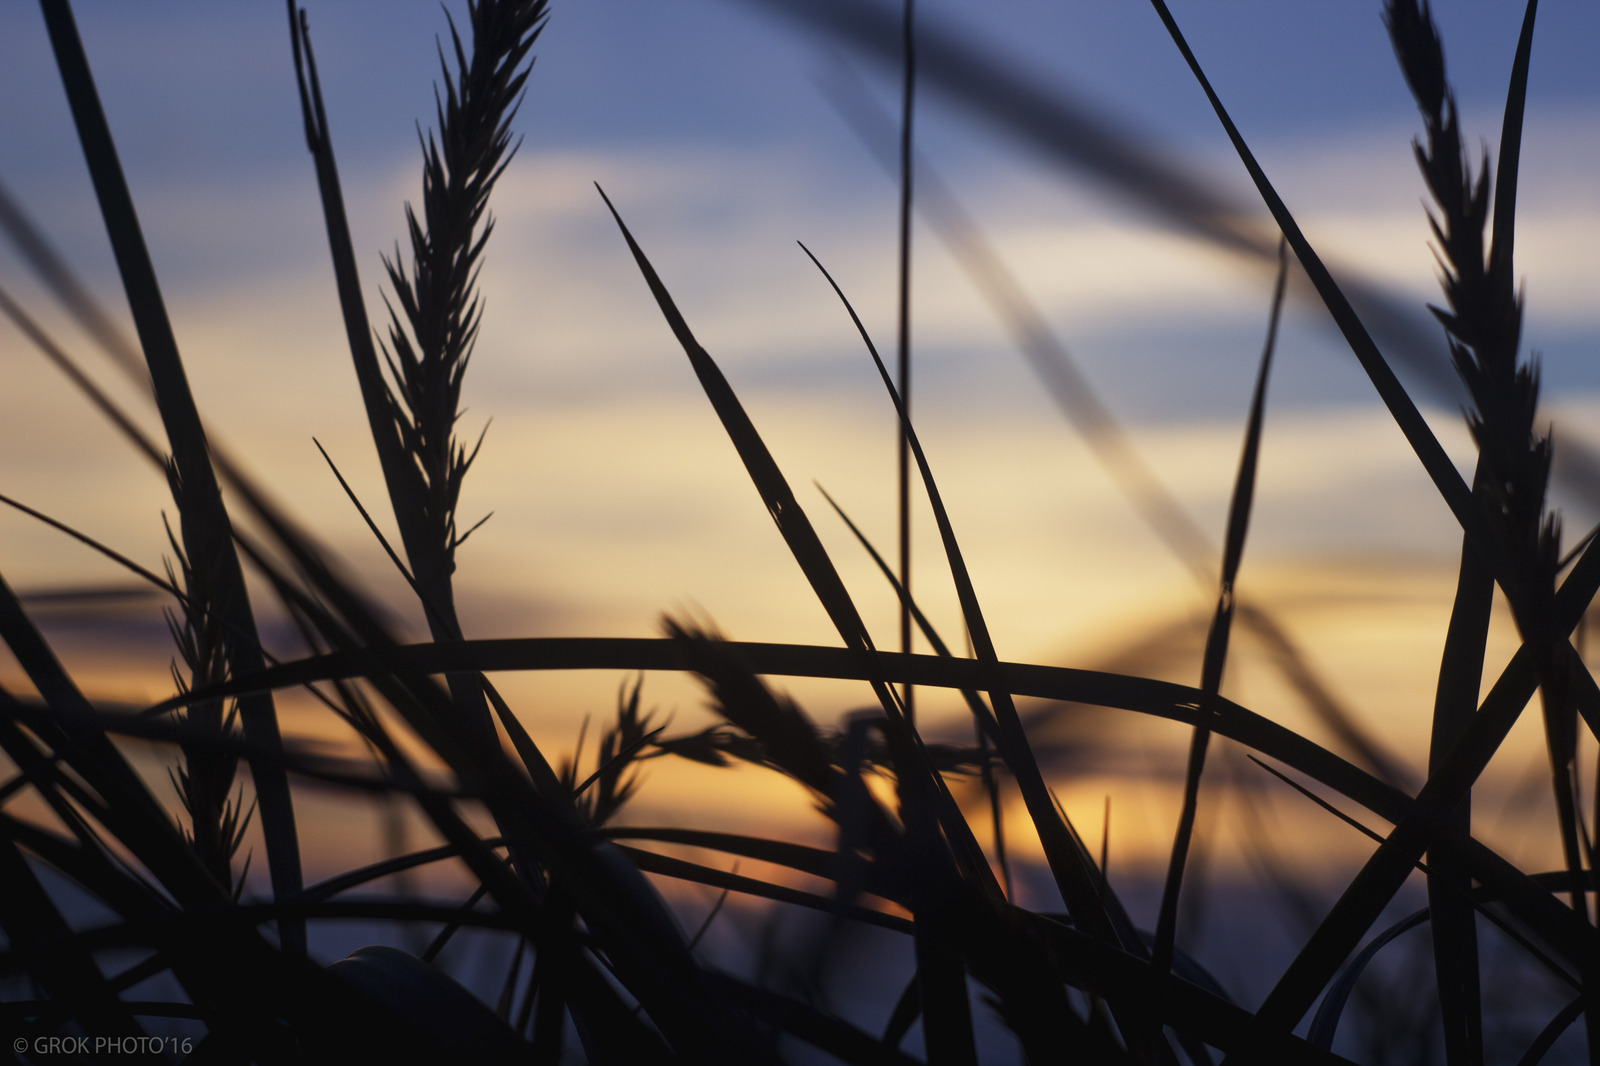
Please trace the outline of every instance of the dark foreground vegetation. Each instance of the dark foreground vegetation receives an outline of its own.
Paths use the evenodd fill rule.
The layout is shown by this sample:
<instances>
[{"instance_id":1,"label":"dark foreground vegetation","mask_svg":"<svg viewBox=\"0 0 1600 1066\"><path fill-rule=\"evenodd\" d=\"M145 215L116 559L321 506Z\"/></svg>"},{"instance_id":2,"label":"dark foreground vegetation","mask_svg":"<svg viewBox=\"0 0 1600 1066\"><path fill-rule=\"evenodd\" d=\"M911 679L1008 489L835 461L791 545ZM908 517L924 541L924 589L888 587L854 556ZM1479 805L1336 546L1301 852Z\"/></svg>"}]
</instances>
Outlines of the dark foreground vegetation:
<instances>
[{"instance_id":1,"label":"dark foreground vegetation","mask_svg":"<svg viewBox=\"0 0 1600 1066\"><path fill-rule=\"evenodd\" d=\"M290 2L292 53L348 340L400 543L382 545L414 591L432 640L409 645L234 460L208 445L67 0L43 0L50 36L123 281L165 440L147 439L7 297L6 313L168 477L176 515L166 575L126 566L171 597L177 695L139 712L100 704L68 675L11 587L0 583L0 632L33 691L0 694L0 904L3 1053L23 1062L122 1057L203 1062L404 1061L752 1064L826 1057L848 1063L1068 1063L1317 1063L1436 1055L1453 1066L1600 1053L1600 946L1590 905L1600 806L1587 813L1577 755L1580 731L1600 731L1600 693L1569 639L1600 585L1600 549L1587 540L1567 554L1545 502L1552 446L1538 428L1536 369L1518 358L1521 308L1512 257L1519 142L1536 6L1529 0L1493 166L1466 151L1427 6L1390 0L1384 15L1424 123L1417 147L1445 291L1436 315L1468 393L1477 471L1463 480L1229 120L1161 0L1153 0L1281 231L1280 270L1220 559L1217 604L1196 686L1000 660L934 477L901 400L910 363L893 374L861 331L905 440L907 477L927 494L972 651L929 627L890 562L882 569L931 654L880 651L784 474L611 200L621 238L796 562L839 633L837 647L730 643L705 623L666 617L659 639L471 640L456 612L457 499L478 445L456 435L460 390L480 320L476 273L492 226L485 205L517 142L511 128L546 12L545 0L476 0L442 40L443 77L418 208L406 210L408 251L387 261L388 317L367 318L306 21ZM1220 696L1251 503L1277 321L1289 270L1303 270L1461 526L1459 582L1440 667L1426 782L1409 786L1355 735L1345 757ZM1239 1003L1179 946L1183 884L1213 735L1253 751L1293 788L1374 837L1371 855L1257 1004ZM1068 701L1184 723L1192 732L1182 807L1153 929L1140 928L1054 796L1017 709L1019 697ZM787 971L820 973L826 953L861 937L895 938L906 948L879 1017L835 1008L824 988L711 965L655 887L673 879L817 915L822 935ZM754 763L803 785L833 828L831 849L707 831L615 827L643 757ZM631 688L590 756L553 757L538 747L487 676L497 671L561 669L695 672L722 721L698 734L667 735ZM1522 870L1472 837L1473 784L1524 711L1543 716L1564 867ZM306 884L295 792L309 786L390 797L422 814L441 844ZM1061 905L1050 911L1018 906L999 813L1003 791L1021 796ZM301 686L366 743L369 759L337 759L280 734L275 694ZM763 679L788 675L855 680L877 708L825 729ZM1359 996L1398 936L1426 924L1433 963L1400 1003ZM483 999L447 974L440 953L465 930L509 944L503 981ZM914 687L958 690L972 715L971 743L928 744L915 727ZM244 572L255 571L304 640L298 652L264 648ZM477 886L463 897L374 891L408 870L460 862ZM1497 679L1481 676L1495 589L1510 605L1522 646ZM321 925L365 922L401 933L330 964L314 951ZM169 750L171 781L145 781L127 758L129 737ZM1510 1017L1498 992L1510 980L1560 992ZM1420 1012L1426 1037L1399 1050L1380 1034ZM976 816L951 793L956 777L979 781L989 802ZM1390 925L1404 885L1425 883L1426 908ZM1347 1040L1341 1015L1358 1002L1371 1040ZM249 859L266 865L268 897L245 892ZM805 877L727 873L733 859ZM1270 633L1272 620L1240 603L1237 620ZM240 855L253 821L263 853ZM992 1014L1012 1038L981 1037ZM698 863L660 844L730 860Z\"/></svg>"}]
</instances>

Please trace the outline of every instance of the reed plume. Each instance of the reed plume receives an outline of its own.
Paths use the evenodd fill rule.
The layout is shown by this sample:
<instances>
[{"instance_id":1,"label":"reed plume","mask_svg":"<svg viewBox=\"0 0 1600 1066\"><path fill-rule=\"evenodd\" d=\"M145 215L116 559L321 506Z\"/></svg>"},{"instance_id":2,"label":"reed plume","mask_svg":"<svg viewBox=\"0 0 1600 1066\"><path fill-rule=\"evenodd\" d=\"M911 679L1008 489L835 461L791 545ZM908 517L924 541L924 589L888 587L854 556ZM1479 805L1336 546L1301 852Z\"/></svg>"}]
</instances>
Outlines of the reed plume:
<instances>
[{"instance_id":1,"label":"reed plume","mask_svg":"<svg viewBox=\"0 0 1600 1066\"><path fill-rule=\"evenodd\" d=\"M491 191L517 149L510 129L532 64L530 50L545 25L547 0L482 0L468 5L470 56L453 19L449 20L450 50L439 49L444 95L436 89L436 131L420 137L424 162L421 217L409 203L405 209L411 256L409 271L397 246L384 265L394 293L385 355L390 374L384 383L384 414L397 432L402 461L389 482L391 500L432 635L439 641L462 638L454 601L455 551L476 526L458 532L456 510L463 481L482 443L482 433L469 449L456 435L462 385L481 321L482 303L476 287L482 254L494 227L486 208ZM482 692L470 677L452 676L451 687L460 711L492 737L492 726Z\"/></svg>"}]
</instances>

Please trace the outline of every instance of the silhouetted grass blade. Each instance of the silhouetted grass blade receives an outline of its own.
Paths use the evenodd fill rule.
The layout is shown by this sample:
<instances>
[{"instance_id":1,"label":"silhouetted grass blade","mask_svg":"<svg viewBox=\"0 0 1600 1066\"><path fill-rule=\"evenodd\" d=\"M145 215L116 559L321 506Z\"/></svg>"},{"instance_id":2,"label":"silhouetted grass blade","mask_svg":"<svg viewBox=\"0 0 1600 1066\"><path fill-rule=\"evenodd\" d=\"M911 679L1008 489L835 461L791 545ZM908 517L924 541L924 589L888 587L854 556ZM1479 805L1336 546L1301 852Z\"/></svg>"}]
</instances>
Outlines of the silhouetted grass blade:
<instances>
[{"instance_id":1,"label":"silhouetted grass blade","mask_svg":"<svg viewBox=\"0 0 1600 1066\"><path fill-rule=\"evenodd\" d=\"M1148 526L1167 545L1209 595L1212 585L1211 561L1217 552L1188 512L1151 471L1120 424L1092 387L1060 338L976 222L926 160L918 161L918 206L1012 338L1065 418L1080 435ZM1401 766L1331 691L1284 629L1262 604L1239 600L1235 616L1271 647L1273 660L1310 709L1378 775L1396 783L1406 778ZM841 67L841 85L825 81L823 89L869 150L892 172L890 120L873 108L868 87L844 77Z\"/></svg>"},{"instance_id":2,"label":"silhouetted grass blade","mask_svg":"<svg viewBox=\"0 0 1600 1066\"><path fill-rule=\"evenodd\" d=\"M851 303L825 268L802 243L802 247L837 294L856 327L900 417L934 515L984 683L998 722L1001 754L1016 777L1058 887L1075 921L1086 931L1110 944L1131 945L1142 954L1144 945L1125 920L1119 923L1120 911L1088 853L1069 825L1064 813L1051 798L1018 717L1012 695L1000 682L997 655L965 564L920 441L890 377ZM1114 1001L1113 1009L1122 1012L1124 1033L1140 1054L1155 1055L1164 1044L1158 1033L1144 1027L1144 1006L1135 998ZM1020 1031L1031 1027L1017 1020Z\"/></svg>"},{"instance_id":3,"label":"silhouetted grass blade","mask_svg":"<svg viewBox=\"0 0 1600 1066\"><path fill-rule=\"evenodd\" d=\"M1356 982L1380 951L1404 933L1428 921L1431 909L1423 909L1412 913L1379 933L1355 956L1348 962L1328 988L1307 1033L1307 1040L1319 1047L1331 1050L1339 1022Z\"/></svg>"},{"instance_id":4,"label":"silhouetted grass blade","mask_svg":"<svg viewBox=\"0 0 1600 1066\"><path fill-rule=\"evenodd\" d=\"M664 285L604 192L598 190L614 218L652 294L679 343L770 513L825 610L848 647L864 651L872 649L872 641L830 559L764 443L719 368L696 340ZM892 701L886 700L886 713L895 716Z\"/></svg>"},{"instance_id":5,"label":"silhouetted grass blade","mask_svg":"<svg viewBox=\"0 0 1600 1066\"><path fill-rule=\"evenodd\" d=\"M1543 1061L1545 1057L1564 1033L1579 1016L1583 1014L1587 998L1581 995L1567 1003L1539 1033L1519 1060L1517 1066L1536 1066Z\"/></svg>"},{"instance_id":6,"label":"silhouetted grass blade","mask_svg":"<svg viewBox=\"0 0 1600 1066\"><path fill-rule=\"evenodd\" d=\"M933 509L976 654L981 675L999 726L1002 754L1016 776L1040 836L1057 883L1076 920L1093 933L1116 943L1117 937L1103 909L1095 883L1049 797L1047 789L1022 729L1010 694L999 681L997 657L962 558L913 426L905 419L905 431ZM904 413L890 377L848 299L816 257L801 245L833 288L855 324L898 411Z\"/></svg>"},{"instance_id":7,"label":"silhouetted grass blade","mask_svg":"<svg viewBox=\"0 0 1600 1066\"><path fill-rule=\"evenodd\" d=\"M1186 770L1182 805L1160 904L1152 960L1160 997L1173 960L1180 893L1198 807L1199 791L1210 734L1211 705L1220 691L1232 622L1237 574L1240 566L1252 508L1268 380L1286 288L1288 265L1286 243L1280 243L1278 274L1272 300L1267 335L1259 365L1240 462L1232 494L1222 563L1219 598L1204 647L1201 686L1200 721L1193 732Z\"/></svg>"},{"instance_id":8,"label":"silhouetted grass blade","mask_svg":"<svg viewBox=\"0 0 1600 1066\"><path fill-rule=\"evenodd\" d=\"M236 676L257 672L264 666L246 586L231 540L231 525L211 466L204 432L191 394L152 265L67 0L44 0L43 8L54 51L139 336L172 452L174 468L186 489L181 505L186 553L215 589L214 609L236 636L227 641L227 666ZM254 777L274 894L282 896L297 892L302 884L298 838L287 780L278 768L264 765ZM276 712L269 694L253 694L239 702L240 719L247 738L270 750L280 744ZM304 928L292 921L279 931L289 951L305 952Z\"/></svg>"},{"instance_id":9,"label":"silhouetted grass blade","mask_svg":"<svg viewBox=\"0 0 1600 1066\"><path fill-rule=\"evenodd\" d=\"M1204 74L1162 0L1151 0L1208 98L1251 177L1299 261L1396 422L1469 539L1490 563L1500 583L1514 593L1516 580L1491 537L1465 483L1372 340L1358 316L1306 238L1251 153Z\"/></svg>"}]
</instances>

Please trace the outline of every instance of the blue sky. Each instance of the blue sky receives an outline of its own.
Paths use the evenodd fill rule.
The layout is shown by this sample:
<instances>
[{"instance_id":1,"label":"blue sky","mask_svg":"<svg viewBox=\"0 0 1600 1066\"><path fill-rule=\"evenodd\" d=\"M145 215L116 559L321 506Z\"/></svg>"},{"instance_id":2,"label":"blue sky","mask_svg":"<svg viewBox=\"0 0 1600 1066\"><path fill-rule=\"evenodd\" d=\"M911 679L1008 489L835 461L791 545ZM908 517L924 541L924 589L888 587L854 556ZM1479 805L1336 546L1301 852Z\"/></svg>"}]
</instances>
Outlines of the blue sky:
<instances>
[{"instance_id":1,"label":"blue sky","mask_svg":"<svg viewBox=\"0 0 1600 1066\"><path fill-rule=\"evenodd\" d=\"M842 60L860 71L881 105L894 100L892 76L753 0L555 3L517 127L526 141L492 205L499 223L483 274L489 310L467 390L467 431L494 422L462 510L496 516L462 553L468 627L483 635L652 632L659 611L695 606L747 639L831 640L653 306L591 184L605 184L711 353L721 361L820 526L824 506L807 484L817 477L883 542L891 540L892 418L847 321L793 241L804 240L836 272L884 349L893 347L895 189L815 86ZM405 599L310 445L316 434L369 498L380 492L343 343L309 156L304 151L282 5L187 1L74 5L199 398L214 430L395 604ZM1270 293L1270 278L1187 238L930 88L919 103L918 144L978 220L1166 482L1218 538ZM1086 661L1205 601L1067 429L946 252L919 228L916 279L919 421L1007 657ZM1260 506L1245 578L1292 610L1377 717L1410 699L1393 659L1427 665L1457 543L1450 520L1318 310L1291 309L1274 378ZM1420 304L1436 294L1411 140L1419 125L1372 2L1172 3L1223 98L1313 240L1336 262ZM1600 7L1582 0L1546 0L1534 48L1518 254L1528 287L1528 343L1543 352L1549 400L1576 438L1599 410L1600 244ZM1253 195L1202 96L1152 11L1139 3L921 0L922 17L1103 119L1172 166L1255 210ZM403 231L402 202L418 195L416 122L430 123L441 10L433 2L340 3L308 6L370 310L380 309L380 256ZM7 491L159 566L164 489L6 326L0 333L8 385L0 404ZM120 292L37 10L0 6L0 177L119 314ZM1435 4L1470 143L1494 145L1520 12L1505 2ZM4 516L7 579L28 588L110 576L51 534ZM1419 575L1425 589L1346 596L1417 637L1362 644L1374 616L1334 610L1353 562ZM823 531L874 624L889 634L894 604L838 528ZM0 278L79 352L89 350L8 251L0 249ZM613 680L527 683L542 698L608 702ZM930 539L923 554L930 609L958 632ZM1471 462L1458 414L1446 403L1432 417L1459 462ZM135 687L166 683L162 651ZM165 639L152 617L143 650ZM664 685L663 701L698 699Z\"/></svg>"}]
</instances>

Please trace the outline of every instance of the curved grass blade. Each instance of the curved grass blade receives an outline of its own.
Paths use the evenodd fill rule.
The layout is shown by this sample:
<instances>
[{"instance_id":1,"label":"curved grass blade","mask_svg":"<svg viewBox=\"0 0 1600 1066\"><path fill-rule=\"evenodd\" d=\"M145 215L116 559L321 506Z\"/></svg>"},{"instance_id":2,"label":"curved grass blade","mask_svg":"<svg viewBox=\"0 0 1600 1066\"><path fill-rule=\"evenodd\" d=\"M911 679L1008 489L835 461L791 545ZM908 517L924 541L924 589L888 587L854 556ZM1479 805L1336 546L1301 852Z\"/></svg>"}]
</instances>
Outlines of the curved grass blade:
<instances>
[{"instance_id":1,"label":"curved grass blade","mask_svg":"<svg viewBox=\"0 0 1600 1066\"><path fill-rule=\"evenodd\" d=\"M1362 951L1349 961L1328 988L1305 1038L1311 1043L1325 1050L1331 1050L1338 1026L1348 999L1361 975L1382 949L1406 932L1428 921L1431 910L1425 907L1396 922L1373 938Z\"/></svg>"},{"instance_id":2,"label":"curved grass blade","mask_svg":"<svg viewBox=\"0 0 1600 1066\"><path fill-rule=\"evenodd\" d=\"M293 662L194 696L225 697L249 687L286 687L392 669L425 676L453 669L488 671L596 669L626 671L688 669L680 648L670 640L630 638L534 638L515 640L472 640L460 644L395 646L382 652L345 650ZM1212 731L1290 766L1397 825L1417 816L1417 801L1311 741L1228 700L1219 698ZM1013 695L1121 709L1190 725L1197 723L1198 691L1169 682L1060 667L1000 662L1001 683ZM1600 950L1600 940L1567 909L1513 866L1477 841L1467 842L1467 857L1474 877L1502 894L1559 957L1571 959L1578 950ZM1514 657L1481 705L1476 725L1446 764L1452 781L1475 776L1534 691L1535 681L1526 650ZM845 648L730 642L755 673L865 680L867 675L858 658ZM897 684L907 678L919 685L957 689L979 687L986 681L978 661L921 656L882 655L873 673ZM1600 573L1600 552L1591 552L1556 601L1571 625L1592 595ZM1425 796L1429 805L1442 802L1440 789L1457 786L1441 778ZM157 713L182 702L181 698L155 706L145 713ZM1414 860L1435 843L1417 848Z\"/></svg>"},{"instance_id":3,"label":"curved grass blade","mask_svg":"<svg viewBox=\"0 0 1600 1066\"><path fill-rule=\"evenodd\" d=\"M919 630L939 657L953 657L949 648L886 561L872 543L828 492L818 483L817 488L872 559L891 586L900 602L905 605ZM975 689L963 690L962 695L984 735L994 735L998 727L994 723L993 716Z\"/></svg>"},{"instance_id":4,"label":"curved grass blade","mask_svg":"<svg viewBox=\"0 0 1600 1066\"><path fill-rule=\"evenodd\" d=\"M607 826L599 832L604 838L612 840L644 840L702 848L782 866L818 877L831 879L835 877L839 860L835 852L787 842L736 834L666 827Z\"/></svg>"},{"instance_id":5,"label":"curved grass blade","mask_svg":"<svg viewBox=\"0 0 1600 1066\"><path fill-rule=\"evenodd\" d=\"M1533 1042L1519 1059L1517 1066L1538 1066L1566 1030L1584 1011L1587 1000L1585 996L1580 995L1567 1003L1540 1032Z\"/></svg>"}]
</instances>

